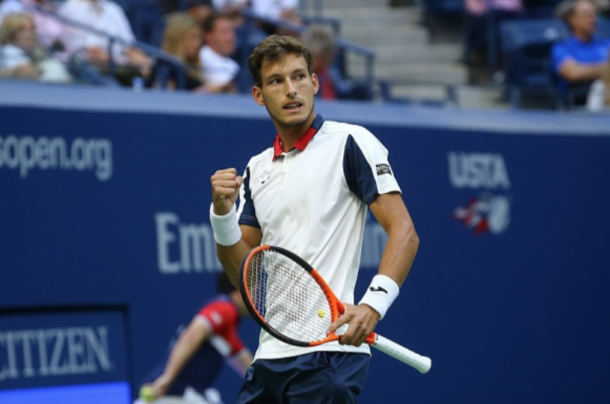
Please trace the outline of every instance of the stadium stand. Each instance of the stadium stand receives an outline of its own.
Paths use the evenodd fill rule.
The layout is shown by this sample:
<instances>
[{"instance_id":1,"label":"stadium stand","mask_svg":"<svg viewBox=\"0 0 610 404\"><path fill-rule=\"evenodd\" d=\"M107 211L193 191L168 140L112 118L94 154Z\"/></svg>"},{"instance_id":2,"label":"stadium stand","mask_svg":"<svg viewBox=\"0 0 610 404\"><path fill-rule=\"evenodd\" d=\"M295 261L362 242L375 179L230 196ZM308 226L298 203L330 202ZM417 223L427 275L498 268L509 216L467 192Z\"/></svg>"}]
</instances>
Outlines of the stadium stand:
<instances>
[{"instance_id":1,"label":"stadium stand","mask_svg":"<svg viewBox=\"0 0 610 404\"><path fill-rule=\"evenodd\" d=\"M527 21L506 21L501 26L502 48L504 54L507 94L510 103L513 108L520 108L523 95L545 99L549 106L553 108L559 108L559 94L554 82L550 56L552 47L555 41L565 38L568 34L567 28L561 21L553 19L542 19Z\"/></svg>"},{"instance_id":2,"label":"stadium stand","mask_svg":"<svg viewBox=\"0 0 610 404\"><path fill-rule=\"evenodd\" d=\"M586 97L589 86L575 86L562 90L556 84L556 74L552 71L551 50L554 43L569 37L569 30L562 21L555 19L534 19L536 20L512 21L504 22L501 27L502 47L505 59L506 85L507 98L513 108L522 108L522 98L528 98L532 101L543 100L546 108L559 109L573 109L575 97ZM599 17L596 33L600 38L610 38L610 21Z\"/></svg>"},{"instance_id":3,"label":"stadium stand","mask_svg":"<svg viewBox=\"0 0 610 404\"><path fill-rule=\"evenodd\" d=\"M527 18L498 24L492 9L488 14L485 30L489 46L486 52L485 73L489 78L479 82L476 78L478 73L466 64L463 52L463 31L455 31L455 25L461 26L464 13L463 1L441 0L390 2L383 0L322 0L313 2L302 1L300 23L272 19L258 15L251 9L242 10L243 25L237 29L238 49L233 58L242 66L235 86L240 92L248 93L252 83L246 65L247 55L266 33L257 28L262 24L298 34L311 24L329 25L337 37L337 49L333 68L358 89L352 99L438 107L485 108L569 108L571 94L559 94L552 88L554 77L546 72L549 64L544 60L555 31L561 39L565 30L558 22L550 18L538 18L549 14L548 2L525 1L524 5L528 11ZM158 51L165 22L159 3L153 0L117 0L125 11L137 40L136 45L152 55ZM600 19L598 31L602 37L610 36L608 21ZM117 71L111 59L107 70L111 75ZM179 1L175 6L185 10L188 5L186 1ZM535 32L540 25L543 31Z\"/></svg>"}]
</instances>

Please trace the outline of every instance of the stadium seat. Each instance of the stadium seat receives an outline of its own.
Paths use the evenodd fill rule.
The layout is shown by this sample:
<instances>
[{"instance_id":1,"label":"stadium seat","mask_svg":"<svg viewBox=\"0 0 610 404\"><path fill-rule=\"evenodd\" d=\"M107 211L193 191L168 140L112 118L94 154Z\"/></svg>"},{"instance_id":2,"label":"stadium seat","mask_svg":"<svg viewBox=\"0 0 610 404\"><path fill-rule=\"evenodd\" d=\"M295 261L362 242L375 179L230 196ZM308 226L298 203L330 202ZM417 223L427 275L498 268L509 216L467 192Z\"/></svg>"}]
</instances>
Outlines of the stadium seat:
<instances>
[{"instance_id":1,"label":"stadium seat","mask_svg":"<svg viewBox=\"0 0 610 404\"><path fill-rule=\"evenodd\" d=\"M552 107L557 107L558 95L553 79L551 56L551 50L554 43L568 36L568 29L561 21L553 19L539 19L541 20L508 21L501 24L501 31L502 51L504 55L507 91L508 98L513 108L521 107L522 96L527 95L538 98L543 97L548 99Z\"/></svg>"}]
</instances>

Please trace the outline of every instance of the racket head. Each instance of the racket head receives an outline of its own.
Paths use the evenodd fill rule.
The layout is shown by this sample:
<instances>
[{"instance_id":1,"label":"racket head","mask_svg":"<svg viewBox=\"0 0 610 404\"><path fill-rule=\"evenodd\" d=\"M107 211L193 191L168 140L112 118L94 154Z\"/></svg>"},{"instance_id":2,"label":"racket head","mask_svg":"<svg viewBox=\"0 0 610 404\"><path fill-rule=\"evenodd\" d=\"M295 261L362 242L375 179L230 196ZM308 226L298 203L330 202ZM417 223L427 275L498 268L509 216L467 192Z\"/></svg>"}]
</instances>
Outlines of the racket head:
<instances>
[{"instance_id":1,"label":"racket head","mask_svg":"<svg viewBox=\"0 0 610 404\"><path fill-rule=\"evenodd\" d=\"M299 256L281 247L262 245L251 250L242 263L240 275L240 293L249 312L255 321L267 332L279 340L291 345L308 347L339 339L336 335L326 336L325 330L344 312L344 307L317 271Z\"/></svg>"}]
</instances>

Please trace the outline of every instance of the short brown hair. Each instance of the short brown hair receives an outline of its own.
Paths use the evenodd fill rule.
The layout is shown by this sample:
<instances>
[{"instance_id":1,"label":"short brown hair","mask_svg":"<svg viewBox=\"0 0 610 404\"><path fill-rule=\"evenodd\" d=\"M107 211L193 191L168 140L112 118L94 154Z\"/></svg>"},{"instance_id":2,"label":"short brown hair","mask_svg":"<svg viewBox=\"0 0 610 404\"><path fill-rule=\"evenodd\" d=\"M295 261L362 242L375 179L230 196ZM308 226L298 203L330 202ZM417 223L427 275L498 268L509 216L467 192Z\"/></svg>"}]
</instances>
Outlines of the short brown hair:
<instances>
[{"instance_id":1,"label":"short brown hair","mask_svg":"<svg viewBox=\"0 0 610 404\"><path fill-rule=\"evenodd\" d=\"M203 21L201 25L204 33L208 34L214 30L215 26L217 20L221 19L225 19L232 20L228 14L214 11L212 11Z\"/></svg>"},{"instance_id":2,"label":"short brown hair","mask_svg":"<svg viewBox=\"0 0 610 404\"><path fill-rule=\"evenodd\" d=\"M303 56L306 62L309 74L313 74L313 58L310 51L300 42L295 37L279 35L274 34L267 37L254 49L248 60L248 66L253 79L256 86L262 87L261 68L265 62L273 63L279 60L283 57L290 54L298 56Z\"/></svg>"}]
</instances>

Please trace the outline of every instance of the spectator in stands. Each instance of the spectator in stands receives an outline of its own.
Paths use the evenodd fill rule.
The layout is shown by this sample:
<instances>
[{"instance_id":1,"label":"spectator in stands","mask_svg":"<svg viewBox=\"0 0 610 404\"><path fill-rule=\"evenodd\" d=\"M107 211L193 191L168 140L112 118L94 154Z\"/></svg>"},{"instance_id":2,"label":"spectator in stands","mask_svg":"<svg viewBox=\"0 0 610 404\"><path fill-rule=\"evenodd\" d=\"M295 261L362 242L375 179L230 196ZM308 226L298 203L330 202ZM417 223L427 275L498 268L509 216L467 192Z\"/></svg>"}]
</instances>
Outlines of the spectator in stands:
<instances>
[{"instance_id":1,"label":"spectator in stands","mask_svg":"<svg viewBox=\"0 0 610 404\"><path fill-rule=\"evenodd\" d=\"M251 0L253 11L257 14L273 20L283 20L292 22L296 24L300 24L300 19L297 13L299 4L299 0Z\"/></svg>"},{"instance_id":2,"label":"spectator in stands","mask_svg":"<svg viewBox=\"0 0 610 404\"><path fill-rule=\"evenodd\" d=\"M607 62L610 45L610 40L598 38L594 34L596 27L596 10L592 2L588 0L577 0L563 3L558 7L557 14L568 26L572 35L563 41L556 43L552 50L552 60L553 68L559 79L558 84L561 90L573 89L577 98L576 103L581 105L585 100L586 92L592 81L601 78L607 67Z\"/></svg>"},{"instance_id":3,"label":"spectator in stands","mask_svg":"<svg viewBox=\"0 0 610 404\"><path fill-rule=\"evenodd\" d=\"M121 44L113 44L112 55L108 53L109 40L107 36L98 34L79 28L72 27L68 29L68 49L83 54L86 60L104 70L111 56L115 63L121 67L118 71L121 81L130 84L133 77L139 75L146 75L150 65L150 60L144 52L133 46ZM133 42L135 38L128 20L122 8L117 4L108 0L67 0L59 7L59 14L66 18L127 42Z\"/></svg>"},{"instance_id":4,"label":"spectator in stands","mask_svg":"<svg viewBox=\"0 0 610 404\"><path fill-rule=\"evenodd\" d=\"M212 91L216 90L218 91L231 92L235 91L234 81L240 69L239 65L230 57L235 53L236 47L236 40L235 31L232 19L226 15L217 13L213 13L206 18L203 24L204 40L205 44L200 52L200 58L203 69L204 78L206 82L208 90Z\"/></svg>"},{"instance_id":5,"label":"spectator in stands","mask_svg":"<svg viewBox=\"0 0 610 404\"><path fill-rule=\"evenodd\" d=\"M215 11L219 12L232 18L236 24L241 24L241 19L240 14L242 9L249 6L249 0L211 0Z\"/></svg>"},{"instance_id":6,"label":"spectator in stands","mask_svg":"<svg viewBox=\"0 0 610 404\"><path fill-rule=\"evenodd\" d=\"M587 102L586 106L588 111L597 112L610 108L610 60L609 60L600 79L595 80L592 84L587 97Z\"/></svg>"},{"instance_id":7,"label":"spectator in stands","mask_svg":"<svg viewBox=\"0 0 610 404\"><path fill-rule=\"evenodd\" d=\"M331 100L338 99L333 77L331 70L335 55L336 47L334 36L331 30L324 26L311 25L303 34L300 39L304 46L310 50L313 58L313 72L317 75L319 83L319 92L315 95L322 99Z\"/></svg>"},{"instance_id":8,"label":"spectator in stands","mask_svg":"<svg viewBox=\"0 0 610 404\"><path fill-rule=\"evenodd\" d=\"M158 0L160 11L162 15L169 15L178 12L185 12L190 15L198 21L202 22L205 18L214 8L211 0Z\"/></svg>"},{"instance_id":9,"label":"spectator in stands","mask_svg":"<svg viewBox=\"0 0 610 404\"><path fill-rule=\"evenodd\" d=\"M175 65L163 60L157 60L153 67L151 76L147 83L148 87L172 89L181 89L198 92L208 92L204 83L203 72L199 56L202 45L202 34L200 26L193 18L184 13L174 13L168 17L162 41L162 50L174 56L184 64L184 70L178 69ZM180 82L180 77L184 77L184 83Z\"/></svg>"},{"instance_id":10,"label":"spectator in stands","mask_svg":"<svg viewBox=\"0 0 610 404\"><path fill-rule=\"evenodd\" d=\"M465 23L465 31L463 57L464 61L468 66L477 67L484 61L492 41L496 41L493 45L498 49L499 43L498 28L501 21L509 20L523 17L524 14L523 9L522 0L464 0L466 12ZM489 18L493 18L494 24L491 26L494 32L489 32ZM497 51L497 56L501 53ZM492 17L489 13L493 13Z\"/></svg>"},{"instance_id":11,"label":"spectator in stands","mask_svg":"<svg viewBox=\"0 0 610 404\"><path fill-rule=\"evenodd\" d=\"M342 75L339 69L334 65L336 50L336 42L334 34L331 28L327 26L315 25L310 25L301 36L300 40L311 52L313 59L313 72L317 75L319 83L319 90L316 96L325 100L346 99L367 99L370 97L369 88L366 84L359 84L346 79Z\"/></svg>"},{"instance_id":12,"label":"spectator in stands","mask_svg":"<svg viewBox=\"0 0 610 404\"><path fill-rule=\"evenodd\" d=\"M271 20L280 20L299 26L303 24L297 13L299 4L298 0L251 0L252 9L255 14ZM264 30L268 35L274 34L287 35L296 37L299 35L292 30L265 24L259 24L260 28Z\"/></svg>"},{"instance_id":13,"label":"spectator in stands","mask_svg":"<svg viewBox=\"0 0 610 404\"><path fill-rule=\"evenodd\" d=\"M214 9L230 16L235 19L236 25L241 25L240 11L244 8L250 6L255 14L271 20L282 20L290 22L297 25L301 25L301 21L297 14L299 1L300 0L213 0ZM275 33L274 27L262 26L268 34ZM294 32L281 32L288 35L294 35Z\"/></svg>"},{"instance_id":14,"label":"spectator in stands","mask_svg":"<svg viewBox=\"0 0 610 404\"><path fill-rule=\"evenodd\" d=\"M194 19L201 25L205 20L213 11L212 3L211 0L184 0L185 6L185 12Z\"/></svg>"},{"instance_id":15,"label":"spectator in stands","mask_svg":"<svg viewBox=\"0 0 610 404\"><path fill-rule=\"evenodd\" d=\"M20 12L28 14L33 17L38 37L38 42L41 47L51 52L61 52L66 50L66 31L64 26L56 19L38 10L39 7L51 11L55 11L55 8L51 2L47 0L5 0L0 3L0 24L6 15L12 12Z\"/></svg>"},{"instance_id":16,"label":"spectator in stands","mask_svg":"<svg viewBox=\"0 0 610 404\"><path fill-rule=\"evenodd\" d=\"M65 66L58 60L49 56L40 46L38 42L35 23L32 17L24 13L10 13L4 18L0 27L0 76L53 82L70 82L71 78Z\"/></svg>"}]
</instances>

